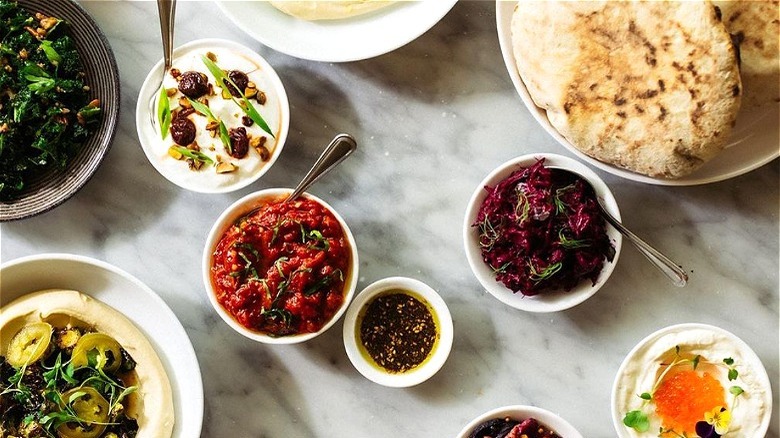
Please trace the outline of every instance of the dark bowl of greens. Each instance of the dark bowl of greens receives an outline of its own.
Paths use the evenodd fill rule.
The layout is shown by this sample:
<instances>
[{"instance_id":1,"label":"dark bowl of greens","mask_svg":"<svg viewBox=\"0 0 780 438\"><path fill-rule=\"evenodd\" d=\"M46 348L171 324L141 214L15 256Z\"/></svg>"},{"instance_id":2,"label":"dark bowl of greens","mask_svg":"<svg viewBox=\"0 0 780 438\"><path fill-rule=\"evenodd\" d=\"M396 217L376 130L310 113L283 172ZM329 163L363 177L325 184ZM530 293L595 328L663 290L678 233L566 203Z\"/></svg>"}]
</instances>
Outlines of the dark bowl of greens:
<instances>
[{"instance_id":1,"label":"dark bowl of greens","mask_svg":"<svg viewBox=\"0 0 780 438\"><path fill-rule=\"evenodd\" d=\"M59 205L72 196L90 179L108 151L115 132L120 100L119 73L113 53L106 38L96 23L78 4L71 0L0 0L0 88L0 221L21 219L45 212Z\"/></svg>"}]
</instances>

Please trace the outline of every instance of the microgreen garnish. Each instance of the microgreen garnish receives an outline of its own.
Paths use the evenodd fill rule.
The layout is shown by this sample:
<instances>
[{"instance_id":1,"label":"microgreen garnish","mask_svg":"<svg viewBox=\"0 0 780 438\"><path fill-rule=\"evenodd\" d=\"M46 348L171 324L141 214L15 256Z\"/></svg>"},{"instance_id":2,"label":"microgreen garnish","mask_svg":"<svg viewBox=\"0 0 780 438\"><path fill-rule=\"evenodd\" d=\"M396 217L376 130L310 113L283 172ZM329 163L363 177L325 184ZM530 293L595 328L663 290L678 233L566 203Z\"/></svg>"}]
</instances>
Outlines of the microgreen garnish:
<instances>
[{"instance_id":1,"label":"microgreen garnish","mask_svg":"<svg viewBox=\"0 0 780 438\"><path fill-rule=\"evenodd\" d=\"M528 265L530 272L530 277L533 281L538 282L546 279L552 276L561 270L562 266L563 266L562 262L557 262L548 266L540 272L529 260Z\"/></svg>"},{"instance_id":2,"label":"microgreen garnish","mask_svg":"<svg viewBox=\"0 0 780 438\"><path fill-rule=\"evenodd\" d=\"M262 129L270 135L275 138L274 134L266 122L254 107L241 89L225 74L223 70L216 65L212 60L205 56L201 56L202 61L221 87L226 87L230 84L240 94L241 102L239 102L231 93L230 95L232 100Z\"/></svg>"},{"instance_id":3,"label":"microgreen garnish","mask_svg":"<svg viewBox=\"0 0 780 438\"><path fill-rule=\"evenodd\" d=\"M207 155L199 151L194 150L181 146L171 146L171 150L172 149L184 156L193 160L209 165L214 165L214 161Z\"/></svg>"},{"instance_id":4,"label":"microgreen garnish","mask_svg":"<svg viewBox=\"0 0 780 438\"><path fill-rule=\"evenodd\" d=\"M340 269L336 269L330 274L323 277L317 282L313 284L308 287L303 291L304 295L309 296L314 294L323 288L331 284L337 276L340 282L344 280L343 273Z\"/></svg>"},{"instance_id":5,"label":"microgreen garnish","mask_svg":"<svg viewBox=\"0 0 780 438\"><path fill-rule=\"evenodd\" d=\"M518 184L516 187L517 202L516 202L514 211L517 219L518 223L522 223L528 220L530 213L530 203L526 194L524 190L524 184Z\"/></svg>"},{"instance_id":6,"label":"microgreen garnish","mask_svg":"<svg viewBox=\"0 0 780 438\"><path fill-rule=\"evenodd\" d=\"M292 314L288 311L284 309L273 308L263 311L261 314L269 319L276 320L281 320L286 326L290 326L292 319Z\"/></svg>"},{"instance_id":7,"label":"microgreen garnish","mask_svg":"<svg viewBox=\"0 0 780 438\"><path fill-rule=\"evenodd\" d=\"M195 110L206 117L210 121L218 122L219 134L220 139L228 153L232 155L232 147L226 125L211 112L210 108L206 105L193 99L187 98L188 101Z\"/></svg>"},{"instance_id":8,"label":"microgreen garnish","mask_svg":"<svg viewBox=\"0 0 780 438\"><path fill-rule=\"evenodd\" d=\"M650 424L648 417L640 410L635 410L627 413L623 420L623 424L627 426L632 428L638 432L645 432L649 430Z\"/></svg>"},{"instance_id":9,"label":"microgreen garnish","mask_svg":"<svg viewBox=\"0 0 780 438\"><path fill-rule=\"evenodd\" d=\"M230 275L236 277L241 276L245 278L258 279L259 276L253 262L249 258L246 252L252 255L257 260L261 259L257 251L250 243L237 243L233 246L237 249L237 254L244 262L244 267L242 270L231 272Z\"/></svg>"},{"instance_id":10,"label":"microgreen garnish","mask_svg":"<svg viewBox=\"0 0 780 438\"><path fill-rule=\"evenodd\" d=\"M566 249L575 249L580 248L587 247L591 244L589 239L571 239L567 238L563 229L559 230L559 244Z\"/></svg>"},{"instance_id":11,"label":"microgreen garnish","mask_svg":"<svg viewBox=\"0 0 780 438\"><path fill-rule=\"evenodd\" d=\"M330 247L330 243L322 234L319 230L311 230L307 232L302 224L300 224L302 239L302 243L314 242L307 246L310 249L328 251Z\"/></svg>"},{"instance_id":12,"label":"microgreen garnish","mask_svg":"<svg viewBox=\"0 0 780 438\"><path fill-rule=\"evenodd\" d=\"M286 277L282 268L282 263L288 260L288 257L280 257L274 262L274 266L277 270L278 273L281 278L286 278Z\"/></svg>"},{"instance_id":13,"label":"microgreen garnish","mask_svg":"<svg viewBox=\"0 0 780 438\"><path fill-rule=\"evenodd\" d=\"M172 120L172 116L169 99L165 87L161 87L158 99L157 119L160 126L160 133L163 140L167 137L170 124Z\"/></svg>"},{"instance_id":14,"label":"microgreen garnish","mask_svg":"<svg viewBox=\"0 0 780 438\"><path fill-rule=\"evenodd\" d=\"M556 209L556 214L560 214L565 212L568 207L561 199L564 194L569 191L575 188L575 184L572 184L556 189L555 195L553 199Z\"/></svg>"},{"instance_id":15,"label":"microgreen garnish","mask_svg":"<svg viewBox=\"0 0 780 438\"><path fill-rule=\"evenodd\" d=\"M487 215L485 215L484 219L479 225L479 243L481 248L488 251L493 248L493 247L501 235L500 230L502 223L500 223L496 226L494 226Z\"/></svg>"}]
</instances>

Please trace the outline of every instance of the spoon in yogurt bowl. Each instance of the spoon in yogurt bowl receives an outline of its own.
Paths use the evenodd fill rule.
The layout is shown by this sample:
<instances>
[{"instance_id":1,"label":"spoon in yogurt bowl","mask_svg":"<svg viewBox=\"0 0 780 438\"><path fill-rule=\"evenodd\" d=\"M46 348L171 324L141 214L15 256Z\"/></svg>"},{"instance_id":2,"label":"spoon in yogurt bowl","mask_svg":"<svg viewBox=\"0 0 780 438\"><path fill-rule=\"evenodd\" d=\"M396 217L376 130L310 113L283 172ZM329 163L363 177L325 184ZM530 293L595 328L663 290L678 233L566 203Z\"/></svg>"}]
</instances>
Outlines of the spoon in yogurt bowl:
<instances>
[{"instance_id":1,"label":"spoon in yogurt bowl","mask_svg":"<svg viewBox=\"0 0 780 438\"><path fill-rule=\"evenodd\" d=\"M311 168L289 196L284 202L289 202L297 198L303 193L320 178L334 168L356 150L357 146L356 140L350 135L345 133L336 135Z\"/></svg>"},{"instance_id":2,"label":"spoon in yogurt bowl","mask_svg":"<svg viewBox=\"0 0 780 438\"><path fill-rule=\"evenodd\" d=\"M156 117L155 105L164 87L163 86L165 75L171 69L173 60L173 49L176 0L157 0L158 11L163 49L163 69L161 73L159 86L156 92L151 95L149 104L151 121L153 126L155 125Z\"/></svg>"},{"instance_id":3,"label":"spoon in yogurt bowl","mask_svg":"<svg viewBox=\"0 0 780 438\"><path fill-rule=\"evenodd\" d=\"M588 179L582 175L572 170L556 166L548 166L556 171L568 173L577 177L590 186L595 194L602 217L619 232L624 236L656 267L678 287L683 287L687 284L688 276L680 266L628 229L604 207L603 201L598 195L595 189Z\"/></svg>"}]
</instances>

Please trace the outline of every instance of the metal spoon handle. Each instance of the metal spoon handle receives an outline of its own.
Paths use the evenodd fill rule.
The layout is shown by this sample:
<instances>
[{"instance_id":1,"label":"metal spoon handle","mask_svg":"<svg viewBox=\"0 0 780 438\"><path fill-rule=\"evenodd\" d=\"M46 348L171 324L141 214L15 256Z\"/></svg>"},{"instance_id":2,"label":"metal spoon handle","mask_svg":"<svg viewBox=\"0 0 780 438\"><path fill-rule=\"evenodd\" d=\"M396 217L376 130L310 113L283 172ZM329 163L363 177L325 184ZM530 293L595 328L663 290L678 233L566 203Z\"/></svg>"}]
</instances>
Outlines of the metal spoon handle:
<instances>
[{"instance_id":1,"label":"metal spoon handle","mask_svg":"<svg viewBox=\"0 0 780 438\"><path fill-rule=\"evenodd\" d=\"M167 71L171 68L173 55L174 26L175 18L176 0L157 0L158 10L163 48L165 69Z\"/></svg>"},{"instance_id":2,"label":"metal spoon handle","mask_svg":"<svg viewBox=\"0 0 780 438\"><path fill-rule=\"evenodd\" d=\"M688 280L687 274L675 263L636 235L625 227L604 208L599 203L602 213L606 220L630 241L648 260L668 277L672 281L675 286L682 287L686 285Z\"/></svg>"},{"instance_id":3,"label":"metal spoon handle","mask_svg":"<svg viewBox=\"0 0 780 438\"><path fill-rule=\"evenodd\" d=\"M310 186L342 161L353 152L357 148L357 144L354 138L348 134L341 133L337 135L326 148L312 167L285 202L292 201L303 193Z\"/></svg>"}]
</instances>

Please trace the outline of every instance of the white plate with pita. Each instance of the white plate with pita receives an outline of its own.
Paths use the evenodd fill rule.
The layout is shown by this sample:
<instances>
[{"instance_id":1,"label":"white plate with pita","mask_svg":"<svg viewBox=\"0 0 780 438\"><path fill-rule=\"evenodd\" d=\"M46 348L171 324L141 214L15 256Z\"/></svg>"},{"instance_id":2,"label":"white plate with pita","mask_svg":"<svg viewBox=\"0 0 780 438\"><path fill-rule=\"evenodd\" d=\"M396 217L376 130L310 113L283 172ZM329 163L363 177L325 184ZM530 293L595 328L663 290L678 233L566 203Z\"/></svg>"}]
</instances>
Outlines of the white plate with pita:
<instances>
[{"instance_id":1,"label":"white plate with pita","mask_svg":"<svg viewBox=\"0 0 780 438\"><path fill-rule=\"evenodd\" d=\"M242 30L261 43L277 51L302 59L327 62L346 62L367 59L387 53L412 41L434 26L454 5L457 0L434 0L398 1L376 10L353 17L330 20L307 21L283 13L268 2L236 1L217 1L221 10Z\"/></svg>"},{"instance_id":2,"label":"white plate with pita","mask_svg":"<svg viewBox=\"0 0 780 438\"><path fill-rule=\"evenodd\" d=\"M545 130L563 146L578 157L589 164L612 174L632 180L651 184L673 186L685 186L705 184L726 180L746 173L772 161L780 156L780 105L767 105L741 112L725 150L692 174L676 179L654 178L629 171L597 160L582 153L550 124L545 111L535 105L518 72L512 47L511 27L512 17L517 1L496 0L496 15L498 35L502 53L509 75L521 99L533 116Z\"/></svg>"}]
</instances>

